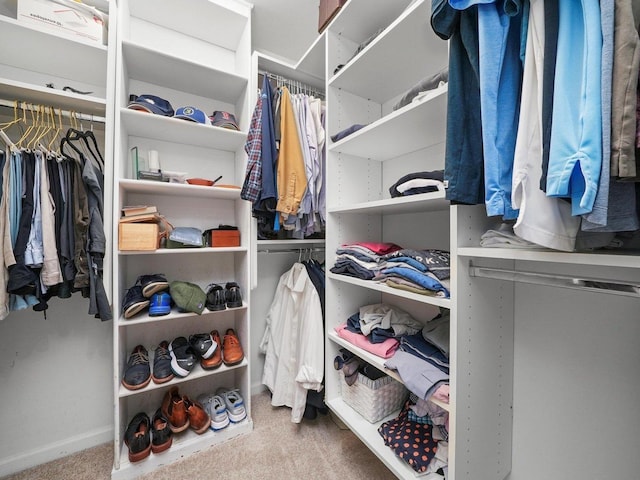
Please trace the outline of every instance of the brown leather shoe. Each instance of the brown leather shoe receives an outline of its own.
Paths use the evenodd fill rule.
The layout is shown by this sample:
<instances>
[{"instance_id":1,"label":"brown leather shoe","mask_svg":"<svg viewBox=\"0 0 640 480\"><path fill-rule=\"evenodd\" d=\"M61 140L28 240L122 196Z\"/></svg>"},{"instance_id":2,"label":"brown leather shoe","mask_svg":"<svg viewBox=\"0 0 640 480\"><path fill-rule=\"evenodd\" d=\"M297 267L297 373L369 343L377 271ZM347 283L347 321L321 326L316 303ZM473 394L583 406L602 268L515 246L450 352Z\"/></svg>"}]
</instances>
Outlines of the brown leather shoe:
<instances>
[{"instance_id":1,"label":"brown leather shoe","mask_svg":"<svg viewBox=\"0 0 640 480\"><path fill-rule=\"evenodd\" d=\"M161 408L164 417L169 421L169 425L172 432L177 433L186 430L189 426L189 417L187 413L186 406L181 395L178 393L178 387L172 387L164 396Z\"/></svg>"},{"instance_id":2,"label":"brown leather shoe","mask_svg":"<svg viewBox=\"0 0 640 480\"><path fill-rule=\"evenodd\" d=\"M226 332L223 341L223 362L228 366L235 365L241 362L244 358L243 350L238 338L234 330L230 328Z\"/></svg>"},{"instance_id":3,"label":"brown leather shoe","mask_svg":"<svg viewBox=\"0 0 640 480\"><path fill-rule=\"evenodd\" d=\"M206 370L217 369L222 363L222 345L219 334L217 330L213 330L211 333L213 340L217 346L215 350L213 355L208 359L201 359L200 362L201 367Z\"/></svg>"},{"instance_id":4,"label":"brown leather shoe","mask_svg":"<svg viewBox=\"0 0 640 480\"><path fill-rule=\"evenodd\" d=\"M209 414L205 410L203 406L198 402L189 398L185 395L183 399L189 419L189 426L198 434L202 434L209 428L211 421Z\"/></svg>"}]
</instances>

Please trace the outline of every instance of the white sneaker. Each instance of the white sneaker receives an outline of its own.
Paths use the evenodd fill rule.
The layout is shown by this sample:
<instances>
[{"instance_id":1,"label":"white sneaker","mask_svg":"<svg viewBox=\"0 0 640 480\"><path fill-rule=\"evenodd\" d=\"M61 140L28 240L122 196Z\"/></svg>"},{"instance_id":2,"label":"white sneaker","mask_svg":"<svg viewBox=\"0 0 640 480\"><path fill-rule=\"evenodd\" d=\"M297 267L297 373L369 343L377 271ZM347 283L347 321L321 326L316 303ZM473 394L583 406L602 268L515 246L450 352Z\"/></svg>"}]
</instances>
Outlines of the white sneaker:
<instances>
[{"instance_id":1,"label":"white sneaker","mask_svg":"<svg viewBox=\"0 0 640 480\"><path fill-rule=\"evenodd\" d=\"M227 390L224 388L220 388L215 392L224 402L230 421L234 423L240 422L247 417L243 399L238 389L231 390Z\"/></svg>"},{"instance_id":2,"label":"white sneaker","mask_svg":"<svg viewBox=\"0 0 640 480\"><path fill-rule=\"evenodd\" d=\"M214 431L217 431L223 429L229 425L230 421L224 400L220 396L213 394L204 394L198 397L198 401L202 404L207 412L210 416L211 420L210 428Z\"/></svg>"}]
</instances>

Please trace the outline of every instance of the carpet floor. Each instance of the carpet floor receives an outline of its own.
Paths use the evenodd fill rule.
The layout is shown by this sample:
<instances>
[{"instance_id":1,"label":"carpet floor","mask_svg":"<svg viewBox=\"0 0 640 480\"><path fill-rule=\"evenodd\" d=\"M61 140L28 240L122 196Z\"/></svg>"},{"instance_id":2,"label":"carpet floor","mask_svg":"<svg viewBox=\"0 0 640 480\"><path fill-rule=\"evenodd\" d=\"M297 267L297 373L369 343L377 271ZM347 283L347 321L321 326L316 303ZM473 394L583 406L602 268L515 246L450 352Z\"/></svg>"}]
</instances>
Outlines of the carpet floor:
<instances>
[{"instance_id":1,"label":"carpet floor","mask_svg":"<svg viewBox=\"0 0 640 480\"><path fill-rule=\"evenodd\" d=\"M351 431L339 428L329 415L320 415L314 420L305 420L300 424L293 424L290 420L290 408L272 406L267 392L252 397L254 429L251 433L212 447L140 477L141 480L201 480L219 478L227 480L245 480L249 479L272 480L293 479L334 480L390 480L396 478L383 464ZM3 478L3 480L110 480L113 458L113 447L110 443L88 449L74 454Z\"/></svg>"}]
</instances>

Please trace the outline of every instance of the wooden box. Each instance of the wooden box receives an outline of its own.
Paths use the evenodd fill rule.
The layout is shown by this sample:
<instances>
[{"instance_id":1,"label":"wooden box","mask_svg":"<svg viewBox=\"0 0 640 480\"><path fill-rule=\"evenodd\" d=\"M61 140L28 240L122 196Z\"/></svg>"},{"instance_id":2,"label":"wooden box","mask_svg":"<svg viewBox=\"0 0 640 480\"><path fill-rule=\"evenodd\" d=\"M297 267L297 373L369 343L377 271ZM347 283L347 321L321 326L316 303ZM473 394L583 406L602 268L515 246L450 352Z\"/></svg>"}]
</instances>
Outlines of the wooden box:
<instances>
[{"instance_id":1,"label":"wooden box","mask_svg":"<svg viewBox=\"0 0 640 480\"><path fill-rule=\"evenodd\" d=\"M217 230L213 229L215 230L211 230L211 236L210 245L213 247L233 247L240 246L240 234L239 230Z\"/></svg>"},{"instance_id":2,"label":"wooden box","mask_svg":"<svg viewBox=\"0 0 640 480\"><path fill-rule=\"evenodd\" d=\"M156 250L159 246L159 226L155 223L119 223L118 242L119 250L132 250L136 251L145 250Z\"/></svg>"},{"instance_id":3,"label":"wooden box","mask_svg":"<svg viewBox=\"0 0 640 480\"><path fill-rule=\"evenodd\" d=\"M320 0L319 7L319 13L318 32L321 33L325 29L328 24L333 18L340 10L343 5L348 1L346 0Z\"/></svg>"}]
</instances>

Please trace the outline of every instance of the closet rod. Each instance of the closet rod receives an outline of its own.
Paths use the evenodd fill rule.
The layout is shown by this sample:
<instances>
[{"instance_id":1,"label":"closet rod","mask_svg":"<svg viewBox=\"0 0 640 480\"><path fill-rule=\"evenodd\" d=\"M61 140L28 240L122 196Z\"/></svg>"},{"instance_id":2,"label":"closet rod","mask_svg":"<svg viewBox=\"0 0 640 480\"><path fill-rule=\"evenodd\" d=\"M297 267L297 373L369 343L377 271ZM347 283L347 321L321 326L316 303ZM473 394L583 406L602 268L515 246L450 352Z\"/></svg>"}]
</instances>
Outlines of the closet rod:
<instances>
[{"instance_id":1,"label":"closet rod","mask_svg":"<svg viewBox=\"0 0 640 480\"><path fill-rule=\"evenodd\" d=\"M258 70L258 74L274 80L279 84L281 83L286 84L292 87L300 89L318 97L325 98L325 93L317 88L300 81L288 78L278 74L274 74L267 71L262 70Z\"/></svg>"},{"instance_id":2,"label":"closet rod","mask_svg":"<svg viewBox=\"0 0 640 480\"><path fill-rule=\"evenodd\" d=\"M86 114L71 110L67 110L44 105L45 113L49 113L51 108L53 108L57 116L57 111L61 111L62 116L70 119L73 113L78 120L84 120L96 123L105 123L105 118L103 117L95 116L91 114ZM0 99L0 107L4 107L14 109L15 107L15 100L11 101L10 100ZM23 101L18 101L18 109L22 110L23 107L27 109L40 105Z\"/></svg>"},{"instance_id":3,"label":"closet rod","mask_svg":"<svg viewBox=\"0 0 640 480\"><path fill-rule=\"evenodd\" d=\"M614 280L589 277L571 276L505 269L490 267L482 267L469 264L469 275L472 277L487 278L550 286L611 294L635 297L640 297L640 284L628 283Z\"/></svg>"},{"instance_id":4,"label":"closet rod","mask_svg":"<svg viewBox=\"0 0 640 480\"><path fill-rule=\"evenodd\" d=\"M295 253L305 253L324 252L326 248L322 247L310 248L301 247L299 248L275 249L259 249L257 254L276 253L288 253L286 254Z\"/></svg>"}]
</instances>

